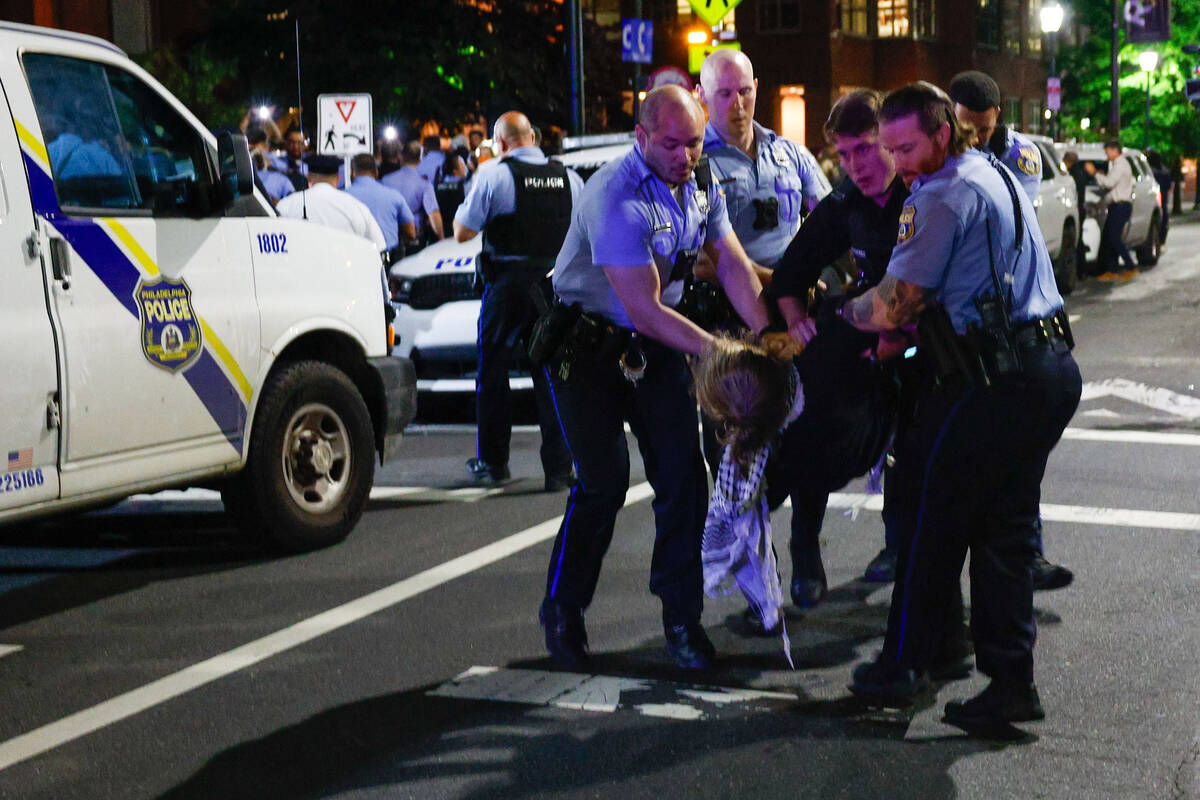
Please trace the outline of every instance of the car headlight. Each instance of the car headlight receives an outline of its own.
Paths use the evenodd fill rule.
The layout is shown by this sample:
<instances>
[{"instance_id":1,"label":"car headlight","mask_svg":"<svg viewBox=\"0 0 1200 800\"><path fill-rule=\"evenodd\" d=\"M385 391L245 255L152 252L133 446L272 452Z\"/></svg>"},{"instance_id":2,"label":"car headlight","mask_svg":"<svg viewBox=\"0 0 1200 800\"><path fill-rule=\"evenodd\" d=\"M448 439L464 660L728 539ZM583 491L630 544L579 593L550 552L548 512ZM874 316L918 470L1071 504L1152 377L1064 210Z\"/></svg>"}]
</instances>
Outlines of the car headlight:
<instances>
[{"instance_id":1,"label":"car headlight","mask_svg":"<svg viewBox=\"0 0 1200 800\"><path fill-rule=\"evenodd\" d=\"M395 302L408 304L413 284L412 278L400 278L392 277L392 298Z\"/></svg>"}]
</instances>

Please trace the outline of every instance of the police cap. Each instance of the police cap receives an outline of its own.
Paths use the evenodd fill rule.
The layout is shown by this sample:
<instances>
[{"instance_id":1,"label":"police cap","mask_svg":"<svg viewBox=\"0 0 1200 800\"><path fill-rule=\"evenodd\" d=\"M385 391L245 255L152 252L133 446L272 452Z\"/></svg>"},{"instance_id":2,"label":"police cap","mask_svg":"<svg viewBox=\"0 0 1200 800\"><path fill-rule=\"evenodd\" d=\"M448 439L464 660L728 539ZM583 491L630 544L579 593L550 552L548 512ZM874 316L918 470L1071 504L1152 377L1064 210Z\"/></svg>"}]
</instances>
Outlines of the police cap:
<instances>
[{"instance_id":1,"label":"police cap","mask_svg":"<svg viewBox=\"0 0 1200 800\"><path fill-rule=\"evenodd\" d=\"M960 104L973 112L981 112L1000 107L1002 102L1000 90L994 79L981 71L965 71L955 76L950 85L949 94L954 103Z\"/></svg>"},{"instance_id":2,"label":"police cap","mask_svg":"<svg viewBox=\"0 0 1200 800\"><path fill-rule=\"evenodd\" d=\"M340 157L329 155L311 155L306 159L310 172L320 175L336 175L343 162Z\"/></svg>"}]
</instances>

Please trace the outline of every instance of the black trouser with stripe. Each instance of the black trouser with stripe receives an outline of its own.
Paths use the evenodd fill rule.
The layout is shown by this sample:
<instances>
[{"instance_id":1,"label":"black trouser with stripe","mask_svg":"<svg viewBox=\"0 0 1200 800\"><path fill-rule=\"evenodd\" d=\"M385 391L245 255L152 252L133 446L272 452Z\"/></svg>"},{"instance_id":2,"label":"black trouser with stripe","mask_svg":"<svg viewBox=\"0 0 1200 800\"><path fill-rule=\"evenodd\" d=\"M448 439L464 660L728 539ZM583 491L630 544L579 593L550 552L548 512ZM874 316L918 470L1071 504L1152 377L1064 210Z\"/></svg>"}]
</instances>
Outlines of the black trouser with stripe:
<instances>
[{"instance_id":1,"label":"black trouser with stripe","mask_svg":"<svg viewBox=\"0 0 1200 800\"><path fill-rule=\"evenodd\" d=\"M1031 562L1037 549L1040 486L1049 455L1078 405L1082 383L1077 365L1063 343L1059 342L1022 349L1023 372L995 379L990 387L975 386L953 394L930 387L919 400L897 477L903 482L905 527L912 534L902 537L883 656L920 671L928 668L949 625L962 624L955 609L963 560L970 550L971 626L979 670L999 681L1032 682L1035 633L1032 599Z\"/></svg>"}]
</instances>

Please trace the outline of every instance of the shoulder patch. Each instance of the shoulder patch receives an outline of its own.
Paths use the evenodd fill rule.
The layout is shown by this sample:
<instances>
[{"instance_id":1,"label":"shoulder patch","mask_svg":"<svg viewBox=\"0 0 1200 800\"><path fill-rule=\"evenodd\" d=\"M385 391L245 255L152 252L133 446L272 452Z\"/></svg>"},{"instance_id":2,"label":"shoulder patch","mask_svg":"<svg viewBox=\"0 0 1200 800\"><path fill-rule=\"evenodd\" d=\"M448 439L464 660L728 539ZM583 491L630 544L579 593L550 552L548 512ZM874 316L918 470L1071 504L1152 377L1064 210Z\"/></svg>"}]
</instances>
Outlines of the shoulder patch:
<instances>
[{"instance_id":1,"label":"shoulder patch","mask_svg":"<svg viewBox=\"0 0 1200 800\"><path fill-rule=\"evenodd\" d=\"M899 219L897 239L897 243L901 243L911 238L915 230L915 206L909 204L905 204L902 209Z\"/></svg>"},{"instance_id":2,"label":"shoulder patch","mask_svg":"<svg viewBox=\"0 0 1200 800\"><path fill-rule=\"evenodd\" d=\"M1041 171L1040 158L1038 152L1034 146L1030 145L1023 145L1018 148L1017 159L1018 168L1024 173L1028 175L1038 175Z\"/></svg>"}]
</instances>

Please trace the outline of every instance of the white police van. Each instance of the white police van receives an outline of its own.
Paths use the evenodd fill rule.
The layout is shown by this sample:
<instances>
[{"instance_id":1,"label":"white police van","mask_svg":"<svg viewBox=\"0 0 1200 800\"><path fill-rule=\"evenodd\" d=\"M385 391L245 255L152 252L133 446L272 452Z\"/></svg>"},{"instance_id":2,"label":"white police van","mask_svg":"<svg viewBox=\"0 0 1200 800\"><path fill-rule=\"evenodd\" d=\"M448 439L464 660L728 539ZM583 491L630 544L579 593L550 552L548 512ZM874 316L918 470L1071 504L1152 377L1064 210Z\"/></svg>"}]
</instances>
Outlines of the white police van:
<instances>
[{"instance_id":1,"label":"white police van","mask_svg":"<svg viewBox=\"0 0 1200 800\"><path fill-rule=\"evenodd\" d=\"M240 523L284 549L303 550L340 541L362 513L374 476L374 461L392 456L415 409L415 380L410 360L389 356L391 334L379 255L367 241L306 222L278 218L254 186L245 138L230 133L215 137L163 87L110 43L92 37L0 22L0 206L0 336L7 379L0 383L0 449L7 457L0 475L0 523L103 504L140 492L197 485L216 486Z\"/></svg>"},{"instance_id":2,"label":"white police van","mask_svg":"<svg viewBox=\"0 0 1200 800\"><path fill-rule=\"evenodd\" d=\"M419 390L423 392L449 393L474 392L477 369L477 331L481 296L475 282L476 260L482 246L482 235L461 243L449 238L435 243L393 265L390 269L397 309L396 327L399 353L411 358L416 366ZM586 179L603 165L628 153L633 147L633 134L603 134L564 140L564 147L579 148L554 157ZM525 372L511 374L510 387L516 390L532 389L532 380ZM498 168L499 161L489 161L483 168Z\"/></svg>"}]
</instances>

